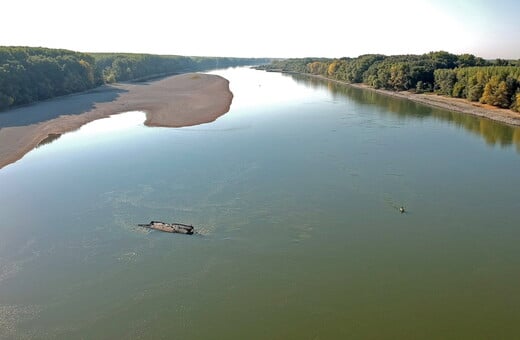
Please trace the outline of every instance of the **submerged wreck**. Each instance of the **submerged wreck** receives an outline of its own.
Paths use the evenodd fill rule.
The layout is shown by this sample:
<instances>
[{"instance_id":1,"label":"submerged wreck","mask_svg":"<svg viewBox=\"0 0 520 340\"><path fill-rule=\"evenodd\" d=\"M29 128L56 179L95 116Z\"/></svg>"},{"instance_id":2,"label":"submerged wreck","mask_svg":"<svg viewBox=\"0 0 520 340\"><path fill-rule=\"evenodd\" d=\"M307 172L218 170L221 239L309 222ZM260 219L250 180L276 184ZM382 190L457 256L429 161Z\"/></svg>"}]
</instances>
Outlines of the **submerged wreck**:
<instances>
[{"instance_id":1,"label":"submerged wreck","mask_svg":"<svg viewBox=\"0 0 520 340\"><path fill-rule=\"evenodd\" d=\"M167 223L159 221L152 221L147 224L138 224L139 227L147 228L171 233L178 233L192 235L194 232L194 228L193 226L180 223Z\"/></svg>"}]
</instances>

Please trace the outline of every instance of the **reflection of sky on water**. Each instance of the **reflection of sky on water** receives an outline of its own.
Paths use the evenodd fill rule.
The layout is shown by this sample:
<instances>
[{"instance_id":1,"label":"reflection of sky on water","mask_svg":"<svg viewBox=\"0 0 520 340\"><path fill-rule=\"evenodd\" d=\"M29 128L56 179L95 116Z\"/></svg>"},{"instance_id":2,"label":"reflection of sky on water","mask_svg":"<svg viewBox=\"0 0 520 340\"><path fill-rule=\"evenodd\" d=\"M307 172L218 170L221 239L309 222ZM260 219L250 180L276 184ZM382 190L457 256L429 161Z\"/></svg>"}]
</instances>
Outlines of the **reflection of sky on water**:
<instances>
[{"instance_id":1,"label":"reflection of sky on water","mask_svg":"<svg viewBox=\"0 0 520 340\"><path fill-rule=\"evenodd\" d=\"M67 151L71 153L92 152L96 152L96 150L90 148L94 146L110 148L110 143L115 140L123 140L127 138L138 137L141 133L145 133L146 129L143 130L146 113L138 111L134 111L113 115L106 118L93 121L82 126L78 130L63 134L58 138L28 153L24 158L36 158L43 159L49 155ZM71 161L76 157L74 156Z\"/></svg>"},{"instance_id":2,"label":"reflection of sky on water","mask_svg":"<svg viewBox=\"0 0 520 340\"><path fill-rule=\"evenodd\" d=\"M295 103L303 101L316 100L322 96L325 91L317 91L311 88L294 86L294 80L289 77L277 77L273 78L269 73L252 69L236 68L231 68L224 71L220 70L209 72L213 74L221 74L230 80L230 88L234 95L231 110L246 109L251 109L260 108L264 110L270 107L274 107L288 103Z\"/></svg>"},{"instance_id":3,"label":"reflection of sky on water","mask_svg":"<svg viewBox=\"0 0 520 340\"><path fill-rule=\"evenodd\" d=\"M89 123L83 126L73 134L66 136L70 140L80 140L84 138L89 139L101 135L109 133L119 133L131 127L142 125L145 119L145 112L134 111L132 112L127 112L123 114L116 114L104 119L100 119Z\"/></svg>"}]
</instances>

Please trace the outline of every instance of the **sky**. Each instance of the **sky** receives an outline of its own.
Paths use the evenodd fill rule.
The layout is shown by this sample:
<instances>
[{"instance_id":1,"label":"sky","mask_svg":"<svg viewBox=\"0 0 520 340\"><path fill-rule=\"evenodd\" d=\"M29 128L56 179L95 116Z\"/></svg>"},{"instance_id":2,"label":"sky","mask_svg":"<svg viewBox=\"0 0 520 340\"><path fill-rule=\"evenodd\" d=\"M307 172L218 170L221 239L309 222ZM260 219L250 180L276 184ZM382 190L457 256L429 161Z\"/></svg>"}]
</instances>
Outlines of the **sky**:
<instances>
[{"instance_id":1,"label":"sky","mask_svg":"<svg viewBox=\"0 0 520 340\"><path fill-rule=\"evenodd\" d=\"M393 54L418 54L442 50L457 54L469 53L486 58L520 59L520 0L337 0L307 1L267 0L254 2L245 0L145 0L90 0L81 2L58 0L13 0L2 3L0 25L0 46L36 46L67 49L85 52L125 52L198 56L269 57L327 57L331 58L352 57L370 53Z\"/></svg>"}]
</instances>

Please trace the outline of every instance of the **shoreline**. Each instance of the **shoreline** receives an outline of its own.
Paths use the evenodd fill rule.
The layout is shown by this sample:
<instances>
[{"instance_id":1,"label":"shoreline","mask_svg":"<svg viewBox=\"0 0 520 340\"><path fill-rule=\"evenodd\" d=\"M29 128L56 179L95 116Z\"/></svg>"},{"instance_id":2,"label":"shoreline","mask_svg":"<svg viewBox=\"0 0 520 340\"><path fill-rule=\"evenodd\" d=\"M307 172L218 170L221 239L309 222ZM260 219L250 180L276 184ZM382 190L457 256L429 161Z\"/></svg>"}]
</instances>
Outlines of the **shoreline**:
<instances>
[{"instance_id":1,"label":"shoreline","mask_svg":"<svg viewBox=\"0 0 520 340\"><path fill-rule=\"evenodd\" d=\"M76 130L87 123L116 114L131 111L142 111L146 113L145 125L153 127L180 127L197 125L214 121L230 110L233 95L230 90L228 80L217 75L194 73L186 73L143 83L121 83L106 85L84 92L56 98L20 107L1 113L9 115L15 122L0 128L0 169L19 160L51 135L59 135ZM49 116L49 120L37 121L41 116ZM24 125L24 121L33 119L37 122ZM17 118L22 122L16 125Z\"/></svg>"},{"instance_id":2,"label":"shoreline","mask_svg":"<svg viewBox=\"0 0 520 340\"><path fill-rule=\"evenodd\" d=\"M348 83L343 81L332 79L319 75L315 75L302 73L286 72L281 73L306 75L312 77L329 81L361 89L369 90L387 96L403 99L407 99L411 101L433 107L461 113L468 114L487 119L514 126L520 126L520 114L508 109L504 109L485 104L481 104L477 102L471 102L465 99L447 97L433 93L425 93L419 94L406 91L393 91L381 89L376 89L367 85L358 83Z\"/></svg>"}]
</instances>

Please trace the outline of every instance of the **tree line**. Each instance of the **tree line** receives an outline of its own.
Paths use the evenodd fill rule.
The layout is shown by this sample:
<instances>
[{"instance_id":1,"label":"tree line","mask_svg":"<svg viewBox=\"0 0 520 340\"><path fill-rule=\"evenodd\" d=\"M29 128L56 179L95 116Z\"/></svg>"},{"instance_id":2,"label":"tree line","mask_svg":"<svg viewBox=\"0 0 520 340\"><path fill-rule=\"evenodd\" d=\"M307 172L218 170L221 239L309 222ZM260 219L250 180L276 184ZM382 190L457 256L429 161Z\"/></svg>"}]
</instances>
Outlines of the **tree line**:
<instances>
[{"instance_id":1,"label":"tree line","mask_svg":"<svg viewBox=\"0 0 520 340\"><path fill-rule=\"evenodd\" d=\"M364 55L354 58L329 59L325 58L306 58L275 60L271 64L262 66L262 69L277 71L315 74L350 83L363 83L373 87L396 91L412 90L419 93L426 92L436 92L444 95L471 100L513 110L520 111L520 61L512 61L500 59L488 61L470 54L455 55L444 51L440 51L419 55L404 55L388 56L376 54Z\"/></svg>"},{"instance_id":2,"label":"tree line","mask_svg":"<svg viewBox=\"0 0 520 340\"><path fill-rule=\"evenodd\" d=\"M0 47L0 110L20 105L68 94L84 91L106 83L139 79L155 76L220 68L265 63L267 59L212 57L188 57L184 56L117 53L83 53L60 49L24 47Z\"/></svg>"},{"instance_id":3,"label":"tree line","mask_svg":"<svg viewBox=\"0 0 520 340\"><path fill-rule=\"evenodd\" d=\"M95 60L96 70L102 77L104 82L107 83L139 79L160 75L198 71L236 66L251 65L266 62L266 59L244 58L216 57L192 57L167 55L134 54L124 53L91 53Z\"/></svg>"},{"instance_id":4,"label":"tree line","mask_svg":"<svg viewBox=\"0 0 520 340\"><path fill-rule=\"evenodd\" d=\"M88 54L55 49L19 47L0 47L0 109L67 94L86 90L96 86L103 82L101 75L97 72L94 58Z\"/></svg>"},{"instance_id":5,"label":"tree line","mask_svg":"<svg viewBox=\"0 0 520 340\"><path fill-rule=\"evenodd\" d=\"M437 91L442 94L449 96L466 99L504 108L510 108L515 111L520 111L520 67L516 66L488 66L486 67L473 67L454 69L439 69L434 71Z\"/></svg>"}]
</instances>

